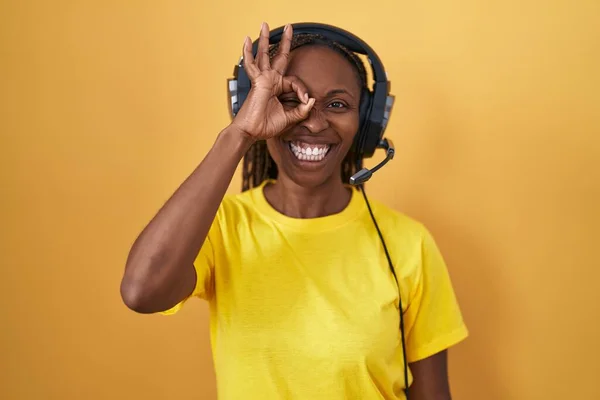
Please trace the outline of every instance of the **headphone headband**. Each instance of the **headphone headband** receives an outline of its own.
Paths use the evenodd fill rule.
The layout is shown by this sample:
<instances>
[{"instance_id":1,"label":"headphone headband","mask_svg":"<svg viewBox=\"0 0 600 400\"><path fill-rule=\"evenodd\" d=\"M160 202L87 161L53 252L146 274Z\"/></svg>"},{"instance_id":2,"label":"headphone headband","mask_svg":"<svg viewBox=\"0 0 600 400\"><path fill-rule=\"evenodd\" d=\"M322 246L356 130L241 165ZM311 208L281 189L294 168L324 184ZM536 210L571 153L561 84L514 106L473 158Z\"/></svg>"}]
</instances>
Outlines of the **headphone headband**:
<instances>
[{"instance_id":1,"label":"headphone headband","mask_svg":"<svg viewBox=\"0 0 600 400\"><path fill-rule=\"evenodd\" d=\"M387 83L387 77L382 63L378 56L370 46L357 36L343 29L331 25L316 23L298 23L292 25L295 34L315 34L324 36L328 39L337 42L341 44L349 50L353 52L367 56L371 67L373 71L373 78L375 82L383 82ZM281 40L285 26L281 26L272 30L270 34L270 44L277 43ZM253 53L255 57L258 50L258 39L253 44Z\"/></svg>"}]
</instances>

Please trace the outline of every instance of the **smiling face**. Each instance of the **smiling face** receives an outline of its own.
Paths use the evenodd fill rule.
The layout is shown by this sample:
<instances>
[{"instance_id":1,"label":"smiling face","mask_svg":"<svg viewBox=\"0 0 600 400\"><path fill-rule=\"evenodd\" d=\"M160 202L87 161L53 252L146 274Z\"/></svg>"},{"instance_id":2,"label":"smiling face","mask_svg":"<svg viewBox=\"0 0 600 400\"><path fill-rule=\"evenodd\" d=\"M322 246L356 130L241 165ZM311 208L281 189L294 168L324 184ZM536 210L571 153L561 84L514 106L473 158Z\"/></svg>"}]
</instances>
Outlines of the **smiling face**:
<instances>
[{"instance_id":1,"label":"smiling face","mask_svg":"<svg viewBox=\"0 0 600 400\"><path fill-rule=\"evenodd\" d=\"M267 140L267 148L278 168L279 179L290 179L300 186L313 187L321 185L334 179L341 181L341 165L352 144L359 127L359 105L361 94L361 85L354 66L339 53L324 46L307 45L297 48L290 53L290 59L286 74L298 77L307 87L309 96L315 98L316 102L308 118L293 126L278 137ZM280 97L283 106L293 108L298 105L298 100L294 93L284 93Z\"/></svg>"}]
</instances>

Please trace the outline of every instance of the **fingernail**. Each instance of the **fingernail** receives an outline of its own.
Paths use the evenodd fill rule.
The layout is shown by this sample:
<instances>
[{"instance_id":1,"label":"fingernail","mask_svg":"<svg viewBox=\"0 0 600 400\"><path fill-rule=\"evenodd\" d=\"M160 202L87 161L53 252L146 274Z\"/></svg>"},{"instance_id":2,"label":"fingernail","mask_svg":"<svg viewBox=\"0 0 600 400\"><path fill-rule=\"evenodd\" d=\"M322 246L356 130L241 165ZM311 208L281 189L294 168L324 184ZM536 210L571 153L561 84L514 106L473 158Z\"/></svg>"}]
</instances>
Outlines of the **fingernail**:
<instances>
[{"instance_id":1,"label":"fingernail","mask_svg":"<svg viewBox=\"0 0 600 400\"><path fill-rule=\"evenodd\" d=\"M264 30L266 26L266 23L264 22L262 22L261 26L261 30Z\"/></svg>"},{"instance_id":2,"label":"fingernail","mask_svg":"<svg viewBox=\"0 0 600 400\"><path fill-rule=\"evenodd\" d=\"M287 30L290 24L286 24L283 31L284 32Z\"/></svg>"}]
</instances>

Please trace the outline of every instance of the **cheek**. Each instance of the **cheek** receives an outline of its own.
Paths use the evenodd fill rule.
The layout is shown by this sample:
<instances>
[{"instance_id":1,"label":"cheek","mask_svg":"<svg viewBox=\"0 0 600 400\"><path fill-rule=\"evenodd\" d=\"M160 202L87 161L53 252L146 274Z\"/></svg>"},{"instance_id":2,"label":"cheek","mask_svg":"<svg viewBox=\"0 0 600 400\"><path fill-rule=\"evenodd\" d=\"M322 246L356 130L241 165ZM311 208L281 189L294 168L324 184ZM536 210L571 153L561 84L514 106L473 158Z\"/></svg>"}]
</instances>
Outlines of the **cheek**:
<instances>
[{"instance_id":1,"label":"cheek","mask_svg":"<svg viewBox=\"0 0 600 400\"><path fill-rule=\"evenodd\" d=\"M278 163L279 165L281 158L281 144L280 146L281 141L277 138L271 138L266 141L268 151L271 156L277 165Z\"/></svg>"},{"instance_id":2,"label":"cheek","mask_svg":"<svg viewBox=\"0 0 600 400\"><path fill-rule=\"evenodd\" d=\"M359 128L359 117L357 112L355 113L351 113L340 115L335 118L331 118L331 124L332 128L336 130L343 142L345 147L350 147Z\"/></svg>"}]
</instances>

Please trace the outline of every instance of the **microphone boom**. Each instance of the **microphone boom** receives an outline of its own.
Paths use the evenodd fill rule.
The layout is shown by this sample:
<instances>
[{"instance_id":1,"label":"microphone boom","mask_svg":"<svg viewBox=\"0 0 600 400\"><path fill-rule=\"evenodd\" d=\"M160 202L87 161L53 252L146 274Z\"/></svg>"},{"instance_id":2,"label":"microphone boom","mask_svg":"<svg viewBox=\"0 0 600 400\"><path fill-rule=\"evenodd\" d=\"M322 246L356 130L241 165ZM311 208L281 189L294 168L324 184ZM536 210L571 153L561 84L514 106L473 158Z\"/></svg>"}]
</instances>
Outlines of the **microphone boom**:
<instances>
[{"instance_id":1,"label":"microphone boom","mask_svg":"<svg viewBox=\"0 0 600 400\"><path fill-rule=\"evenodd\" d=\"M392 141L384 138L378 144L377 148L381 148L386 150L386 158L378 164L372 169L364 168L359 171L350 177L350 184L355 186L362 185L372 177L373 173L377 171L393 158L395 154L395 149Z\"/></svg>"}]
</instances>

